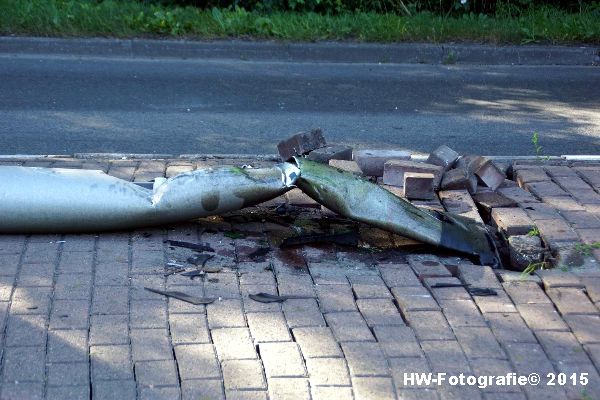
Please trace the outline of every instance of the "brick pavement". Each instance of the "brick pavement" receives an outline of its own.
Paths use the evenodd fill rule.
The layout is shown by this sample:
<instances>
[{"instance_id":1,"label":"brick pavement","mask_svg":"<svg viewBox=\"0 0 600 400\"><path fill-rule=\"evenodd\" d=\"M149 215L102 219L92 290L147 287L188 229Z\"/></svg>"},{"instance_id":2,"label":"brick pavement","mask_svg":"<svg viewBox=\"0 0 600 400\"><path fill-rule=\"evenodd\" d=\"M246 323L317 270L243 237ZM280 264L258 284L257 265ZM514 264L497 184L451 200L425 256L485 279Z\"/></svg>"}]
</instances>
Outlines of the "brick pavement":
<instances>
[{"instance_id":1,"label":"brick pavement","mask_svg":"<svg viewBox=\"0 0 600 400\"><path fill-rule=\"evenodd\" d=\"M330 245L308 246L286 250L277 249L278 238L290 229L279 222L275 206L294 200L308 206L295 215L304 227L318 225L319 209L302 196L285 196L270 203L258 213L252 210L173 226L112 233L77 235L0 235L0 313L2 356L0 371L0 398L5 399L396 399L600 399L600 273L588 265L584 269L542 271L539 281L502 281L490 267L473 265L460 257L393 249L379 251ZM539 228L546 245L558 252L561 243L598 240L600 166L518 166L516 180L536 198L514 190L510 191ZM410 372L484 375L588 373L588 386L491 386L482 389L444 385L419 385L403 378ZM219 160L192 161L33 159L24 161L24 165L102 169L121 178L141 181L223 162ZM166 239L208 243L216 252L209 264L222 266L222 271L192 280L176 274L165 276L167 262L184 263L195 252L167 245ZM145 291L144 286L219 298L212 304L198 306ZM463 287L435 288L436 283L461 283L496 289L498 296L472 297ZM268 304L254 302L247 295L258 292L309 297ZM252 256L252 250L268 246L272 249L261 257ZM550 204L546 213L527 204ZM598 249L591 252L598 262ZM564 221L565 231L556 221Z\"/></svg>"}]
</instances>

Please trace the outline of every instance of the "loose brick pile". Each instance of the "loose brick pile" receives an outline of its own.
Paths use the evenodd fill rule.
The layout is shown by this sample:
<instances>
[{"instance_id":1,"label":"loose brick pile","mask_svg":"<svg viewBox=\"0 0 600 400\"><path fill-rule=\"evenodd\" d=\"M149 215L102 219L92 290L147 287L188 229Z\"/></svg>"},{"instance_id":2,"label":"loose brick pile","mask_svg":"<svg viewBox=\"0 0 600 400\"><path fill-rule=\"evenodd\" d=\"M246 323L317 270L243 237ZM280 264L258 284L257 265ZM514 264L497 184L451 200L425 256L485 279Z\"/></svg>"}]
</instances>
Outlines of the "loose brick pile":
<instances>
[{"instance_id":1,"label":"loose brick pile","mask_svg":"<svg viewBox=\"0 0 600 400\"><path fill-rule=\"evenodd\" d=\"M275 206L298 207L317 217L320 209L296 192L270 202L271 209L262 208L224 218L209 218L180 225L127 232L80 235L4 235L0 237L0 295L2 359L0 369L0 398L189 399L441 399L453 398L488 399L600 399L600 272L587 268L584 275L559 269L543 271L524 282L507 271L496 271L455 256L443 257L425 252L409 253L394 248L375 251L327 244L279 250L274 241L283 226L273 222ZM538 164L529 168L515 165L516 176L528 169L540 180L505 189L539 228L546 246L559 246L574 239L589 240L598 209L590 191L583 198L576 190L570 191L558 173L566 174L566 168ZM480 374L586 372L590 381L589 386L542 386L470 388L445 385L426 388L404 383L404 373L429 372ZM52 159L4 161L0 164L102 169L127 180L143 181L192 169L227 163L246 164L253 160L86 160ZM208 243L215 251L214 261L224 269L199 281L176 274L166 276L168 262L184 263L193 251L169 246L166 239ZM468 191L441 191L439 207L480 217ZM143 290L144 286L219 298L213 304L197 306ZM592 189L597 191L600 166L576 165L569 168ZM460 283L496 289L498 296L473 297L462 287L434 288L435 283ZM269 304L254 302L247 295L260 292L310 297ZM271 250L261 259L252 256L254 250L270 244ZM563 221L569 233L557 232L558 221ZM227 232L243 232L242 238L232 238ZM564 194L549 192L554 183Z\"/></svg>"}]
</instances>

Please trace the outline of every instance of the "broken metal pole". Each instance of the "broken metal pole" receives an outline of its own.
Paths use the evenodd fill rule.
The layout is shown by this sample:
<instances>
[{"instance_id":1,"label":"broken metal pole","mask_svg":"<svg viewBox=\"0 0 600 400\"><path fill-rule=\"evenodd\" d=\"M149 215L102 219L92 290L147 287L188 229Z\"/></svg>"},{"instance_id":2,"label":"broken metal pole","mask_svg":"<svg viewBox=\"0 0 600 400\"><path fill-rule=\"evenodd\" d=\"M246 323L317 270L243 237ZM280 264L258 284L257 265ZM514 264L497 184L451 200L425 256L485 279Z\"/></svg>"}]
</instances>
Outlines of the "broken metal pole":
<instances>
[{"instance_id":1,"label":"broken metal pole","mask_svg":"<svg viewBox=\"0 0 600 400\"><path fill-rule=\"evenodd\" d=\"M10 166L0 167L0 233L41 233L90 232L125 229L179 222L201 217L220 214L258 204L278 196L293 188L299 171L293 164L283 163L270 168L246 169L234 167L212 168L183 173L168 179L157 179L152 189L110 176L101 171Z\"/></svg>"},{"instance_id":2,"label":"broken metal pole","mask_svg":"<svg viewBox=\"0 0 600 400\"><path fill-rule=\"evenodd\" d=\"M398 197L386 190L354 174L343 171L299 157L294 157L301 174L295 184L306 194L329 209L343 216L398 234L418 240L422 242L461 252L478 258L481 263L494 266L498 263L494 246L484 226L470 219L449 213L425 211Z\"/></svg>"}]
</instances>

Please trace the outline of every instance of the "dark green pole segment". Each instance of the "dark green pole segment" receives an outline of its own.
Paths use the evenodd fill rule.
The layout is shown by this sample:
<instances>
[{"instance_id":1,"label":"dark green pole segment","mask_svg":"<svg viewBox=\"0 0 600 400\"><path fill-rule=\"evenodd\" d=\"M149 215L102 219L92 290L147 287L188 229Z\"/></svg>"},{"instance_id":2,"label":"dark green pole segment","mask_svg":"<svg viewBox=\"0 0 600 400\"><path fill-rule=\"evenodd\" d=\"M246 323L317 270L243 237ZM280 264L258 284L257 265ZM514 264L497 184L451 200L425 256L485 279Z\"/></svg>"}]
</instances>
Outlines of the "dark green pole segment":
<instances>
[{"instance_id":1,"label":"dark green pole segment","mask_svg":"<svg viewBox=\"0 0 600 400\"><path fill-rule=\"evenodd\" d=\"M426 243L478 257L481 264L485 265L498 266L498 261L495 248L485 226L465 217L445 212L430 212L417 207L375 184L354 174L311 161L304 158L296 157L295 161L301 172L296 184L302 191L321 204L343 216L398 234L418 240Z\"/></svg>"}]
</instances>

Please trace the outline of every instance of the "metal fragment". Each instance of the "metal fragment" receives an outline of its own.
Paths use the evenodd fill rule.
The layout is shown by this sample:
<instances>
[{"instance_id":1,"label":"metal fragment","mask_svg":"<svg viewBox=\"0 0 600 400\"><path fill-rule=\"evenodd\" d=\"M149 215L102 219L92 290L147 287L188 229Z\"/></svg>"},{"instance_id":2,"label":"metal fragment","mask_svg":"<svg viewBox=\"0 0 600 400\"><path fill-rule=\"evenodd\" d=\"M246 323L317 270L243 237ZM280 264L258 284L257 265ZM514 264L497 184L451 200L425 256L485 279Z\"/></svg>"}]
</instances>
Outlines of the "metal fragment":
<instances>
[{"instance_id":1,"label":"metal fragment","mask_svg":"<svg viewBox=\"0 0 600 400\"><path fill-rule=\"evenodd\" d=\"M343 216L426 243L461 252L478 258L482 264L496 266L498 262L493 244L484 226L470 219L446 212L428 211L417 208L407 201L396 196L377 185L353 174L295 156L295 161L301 172L296 184L305 193L329 209Z\"/></svg>"},{"instance_id":2,"label":"metal fragment","mask_svg":"<svg viewBox=\"0 0 600 400\"><path fill-rule=\"evenodd\" d=\"M148 291L177 299L183 301L196 305L204 305L213 303L217 298L205 297L200 297L189 295L185 293L177 291L162 291L162 290L144 287Z\"/></svg>"}]
</instances>

